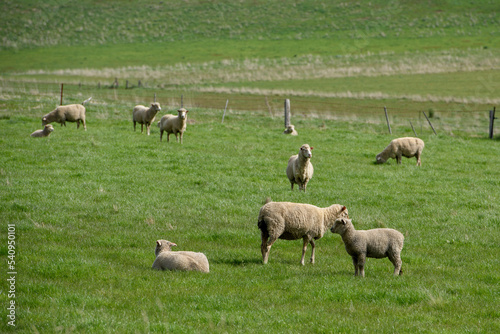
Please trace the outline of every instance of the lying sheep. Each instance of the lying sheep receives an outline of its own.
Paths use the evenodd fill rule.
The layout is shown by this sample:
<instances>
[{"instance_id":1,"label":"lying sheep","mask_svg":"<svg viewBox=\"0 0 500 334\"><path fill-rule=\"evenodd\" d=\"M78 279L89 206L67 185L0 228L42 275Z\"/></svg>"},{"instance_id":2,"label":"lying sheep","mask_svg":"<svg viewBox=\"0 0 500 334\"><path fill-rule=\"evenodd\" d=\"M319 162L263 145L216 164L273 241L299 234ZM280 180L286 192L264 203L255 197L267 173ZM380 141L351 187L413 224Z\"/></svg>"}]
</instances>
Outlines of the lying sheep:
<instances>
[{"instance_id":1,"label":"lying sheep","mask_svg":"<svg viewBox=\"0 0 500 334\"><path fill-rule=\"evenodd\" d=\"M161 109L160 104L155 102L150 104L152 105L148 108L142 105L136 105L133 110L133 118L134 132L136 129L136 123L141 124L141 133L143 133L143 126L146 125L148 137L150 134L150 127L154 120L156 115Z\"/></svg>"},{"instance_id":2,"label":"lying sheep","mask_svg":"<svg viewBox=\"0 0 500 334\"><path fill-rule=\"evenodd\" d=\"M394 266L394 275L401 275L402 271L402 261L400 255L403 247L404 239L403 234L396 230L387 228L380 228L368 230L355 230L351 220L347 218L338 218L331 229L332 233L340 234L345 245L346 251L352 257L355 270L355 276L359 274L364 278L364 265L367 257L374 258L383 258L388 257Z\"/></svg>"},{"instance_id":3,"label":"lying sheep","mask_svg":"<svg viewBox=\"0 0 500 334\"><path fill-rule=\"evenodd\" d=\"M384 163L390 158L395 158L398 164L401 164L402 156L409 158L416 156L417 162L417 166L421 166L421 161L420 157L422 152L424 148L424 143L422 139L411 137L405 137L392 140L388 146L380 153L376 157L376 163Z\"/></svg>"},{"instance_id":4,"label":"lying sheep","mask_svg":"<svg viewBox=\"0 0 500 334\"><path fill-rule=\"evenodd\" d=\"M298 135L298 132L295 130L294 125L290 124L291 125L287 126L283 133L285 134L289 134L294 136Z\"/></svg>"},{"instance_id":5,"label":"lying sheep","mask_svg":"<svg viewBox=\"0 0 500 334\"><path fill-rule=\"evenodd\" d=\"M158 123L158 127L160 128L160 141L162 141L163 132L166 131L167 133L167 142L169 142L169 137L171 133L175 134L177 143L179 141L178 134L180 134L180 142L182 145L183 135L184 131L185 133L186 127L187 115L188 111L184 108L180 108L178 111L178 115L176 116L170 114L164 115Z\"/></svg>"},{"instance_id":6,"label":"lying sheep","mask_svg":"<svg viewBox=\"0 0 500 334\"><path fill-rule=\"evenodd\" d=\"M209 265L207 257L202 253L186 251L171 252L171 246L178 246L174 243L166 240L157 240L155 251L156 258L152 266L153 269L162 270L189 271L209 272Z\"/></svg>"},{"instance_id":7,"label":"lying sheep","mask_svg":"<svg viewBox=\"0 0 500 334\"><path fill-rule=\"evenodd\" d=\"M290 157L288 163L286 171L287 176L291 184L291 189L292 191L295 183L299 185L299 190L304 190L306 193L306 188L308 183L312 177L314 171L313 166L310 160L312 156L312 152L313 147L311 147L307 144L305 144L300 147L299 153Z\"/></svg>"},{"instance_id":8,"label":"lying sheep","mask_svg":"<svg viewBox=\"0 0 500 334\"><path fill-rule=\"evenodd\" d=\"M313 205L287 202L267 202L260 210L258 218L258 227L261 231L261 238L262 240L261 249L264 265L268 262L269 251L274 242L278 239L290 240L303 239L303 243L302 256L300 262L304 266L304 260L307 244L311 243L312 251L310 262L315 263L315 245L314 240L320 239L327 230L331 228L338 217L348 217L348 211L344 205L334 204L326 208L320 208Z\"/></svg>"},{"instance_id":9,"label":"lying sheep","mask_svg":"<svg viewBox=\"0 0 500 334\"><path fill-rule=\"evenodd\" d=\"M48 137L54 130L53 126L50 124L48 124L43 127L45 128L41 130L37 130L32 133L31 132L31 137Z\"/></svg>"},{"instance_id":10,"label":"lying sheep","mask_svg":"<svg viewBox=\"0 0 500 334\"><path fill-rule=\"evenodd\" d=\"M42 127L50 123L55 122L60 123L62 127L63 125L66 126L66 122L77 122L77 130L80 125L80 120L83 124L84 129L86 132L86 110L84 105L92 99L91 97L80 104L75 104L60 106L55 109L51 112L47 114L42 117Z\"/></svg>"}]
</instances>

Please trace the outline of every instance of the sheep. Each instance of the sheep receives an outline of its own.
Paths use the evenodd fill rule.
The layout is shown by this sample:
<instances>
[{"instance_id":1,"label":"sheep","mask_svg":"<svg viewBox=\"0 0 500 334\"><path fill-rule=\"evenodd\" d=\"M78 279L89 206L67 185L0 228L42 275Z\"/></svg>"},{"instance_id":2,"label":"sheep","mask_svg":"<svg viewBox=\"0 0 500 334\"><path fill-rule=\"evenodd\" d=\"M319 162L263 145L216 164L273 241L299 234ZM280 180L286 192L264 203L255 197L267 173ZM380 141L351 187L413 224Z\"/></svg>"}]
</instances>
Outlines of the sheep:
<instances>
[{"instance_id":1,"label":"sheep","mask_svg":"<svg viewBox=\"0 0 500 334\"><path fill-rule=\"evenodd\" d=\"M80 104L75 104L60 106L55 109L51 112L47 114L42 117L42 127L50 123L55 122L60 123L62 127L63 125L66 126L66 121L71 122L77 122L77 130L80 125L80 120L83 124L84 129L86 132L86 110L84 105L92 99L91 97Z\"/></svg>"},{"instance_id":2,"label":"sheep","mask_svg":"<svg viewBox=\"0 0 500 334\"><path fill-rule=\"evenodd\" d=\"M181 108L177 110L179 115L175 116L170 114L164 115L158 123L158 127L160 128L160 141L162 141L163 132L166 131L167 133L167 142L169 142L169 137L171 133L175 134L177 143L179 141L178 134L180 134L180 142L182 145L183 137L183 133L185 132L186 128L187 115L188 111L184 108Z\"/></svg>"},{"instance_id":3,"label":"sheep","mask_svg":"<svg viewBox=\"0 0 500 334\"><path fill-rule=\"evenodd\" d=\"M294 125L290 124L291 125L287 126L283 133L284 134L289 134L295 136L299 135L297 134L299 133L295 130Z\"/></svg>"},{"instance_id":4,"label":"sheep","mask_svg":"<svg viewBox=\"0 0 500 334\"><path fill-rule=\"evenodd\" d=\"M143 133L143 126L146 125L147 131L147 135L150 136L150 127L154 120L156 115L161 109L160 104L156 102L150 104L152 105L148 108L142 105L136 105L133 110L133 119L134 131L136 131L136 123L141 124L141 133Z\"/></svg>"},{"instance_id":5,"label":"sheep","mask_svg":"<svg viewBox=\"0 0 500 334\"><path fill-rule=\"evenodd\" d=\"M365 276L364 269L364 265L367 257L374 258L383 258L388 257L394 266L394 275L402 275L402 261L400 255L403 247L404 239L403 234L396 230L388 228L380 228L368 230L355 230L351 220L343 217L337 219L331 230L332 233L340 234L345 245L345 249L352 258L356 277L359 273L363 277Z\"/></svg>"},{"instance_id":6,"label":"sheep","mask_svg":"<svg viewBox=\"0 0 500 334\"><path fill-rule=\"evenodd\" d=\"M409 158L416 156L417 162L417 166L421 166L421 161L420 157L422 152L424 148L424 141L418 138L412 137L405 137L392 140L388 146L380 153L376 157L376 163L384 163L390 158L394 158L397 160L397 164L401 164L402 156Z\"/></svg>"},{"instance_id":7,"label":"sheep","mask_svg":"<svg viewBox=\"0 0 500 334\"><path fill-rule=\"evenodd\" d=\"M50 124L48 124L43 127L45 128L41 130L37 130L32 133L31 132L31 137L48 137L54 130L53 126Z\"/></svg>"},{"instance_id":8,"label":"sheep","mask_svg":"<svg viewBox=\"0 0 500 334\"><path fill-rule=\"evenodd\" d=\"M303 144L300 148L299 153L290 157L288 163L286 171L287 176L291 184L291 189L292 191L295 183L299 185L299 190L306 192L306 188L308 183L312 177L314 171L313 166L310 160L312 156L312 152L313 147L311 147L307 144Z\"/></svg>"},{"instance_id":9,"label":"sheep","mask_svg":"<svg viewBox=\"0 0 500 334\"><path fill-rule=\"evenodd\" d=\"M153 269L161 270L192 271L198 271L208 273L209 271L209 263L207 257L202 253L187 251L182 251L172 252L171 249L174 246L178 246L174 243L166 240L157 240L155 251L156 258L152 266Z\"/></svg>"},{"instance_id":10,"label":"sheep","mask_svg":"<svg viewBox=\"0 0 500 334\"><path fill-rule=\"evenodd\" d=\"M315 244L314 240L320 239L327 230L332 227L335 221L339 217L348 217L348 209L344 206L337 203L325 208L320 208L314 205L288 202L273 202L268 201L265 205L261 207L258 218L258 227L261 231L261 251L263 260L263 264L267 264L270 248L277 239L292 240L303 239L303 246L300 264L304 266L304 261L307 244L311 243L312 251L310 262L314 264L315 260Z\"/></svg>"}]
</instances>

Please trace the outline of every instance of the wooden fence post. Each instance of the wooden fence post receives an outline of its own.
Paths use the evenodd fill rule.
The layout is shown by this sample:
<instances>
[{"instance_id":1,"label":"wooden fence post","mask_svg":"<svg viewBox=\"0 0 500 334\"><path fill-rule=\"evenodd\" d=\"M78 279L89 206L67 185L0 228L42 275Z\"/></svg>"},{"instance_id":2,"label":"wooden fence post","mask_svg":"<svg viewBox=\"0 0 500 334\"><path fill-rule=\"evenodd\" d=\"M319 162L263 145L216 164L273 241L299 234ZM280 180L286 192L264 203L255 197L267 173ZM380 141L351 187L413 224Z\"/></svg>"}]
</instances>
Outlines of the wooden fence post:
<instances>
[{"instance_id":1,"label":"wooden fence post","mask_svg":"<svg viewBox=\"0 0 500 334\"><path fill-rule=\"evenodd\" d=\"M435 135L437 135L437 134L432 124L427 116L425 112L423 112L424 115L432 129Z\"/></svg>"},{"instance_id":2,"label":"wooden fence post","mask_svg":"<svg viewBox=\"0 0 500 334\"><path fill-rule=\"evenodd\" d=\"M388 128L390 134L392 134L392 132L390 124L388 117L387 109L385 105L384 107L385 115Z\"/></svg>"},{"instance_id":3,"label":"wooden fence post","mask_svg":"<svg viewBox=\"0 0 500 334\"><path fill-rule=\"evenodd\" d=\"M412 129L415 135L415 137L419 137L418 136L415 130L411 121L412 120L409 121Z\"/></svg>"},{"instance_id":4,"label":"wooden fence post","mask_svg":"<svg viewBox=\"0 0 500 334\"><path fill-rule=\"evenodd\" d=\"M290 124L290 101L289 99L285 99L284 108L284 118L285 128L288 128Z\"/></svg>"},{"instance_id":5,"label":"wooden fence post","mask_svg":"<svg viewBox=\"0 0 500 334\"><path fill-rule=\"evenodd\" d=\"M156 93L154 93L154 103L156 103Z\"/></svg>"},{"instance_id":6,"label":"wooden fence post","mask_svg":"<svg viewBox=\"0 0 500 334\"><path fill-rule=\"evenodd\" d=\"M61 83L60 96L60 105L64 104L63 103L63 85L65 84Z\"/></svg>"},{"instance_id":7,"label":"wooden fence post","mask_svg":"<svg viewBox=\"0 0 500 334\"><path fill-rule=\"evenodd\" d=\"M128 79L127 81L126 79L126 89L130 88L128 87L129 83Z\"/></svg>"},{"instance_id":8,"label":"wooden fence post","mask_svg":"<svg viewBox=\"0 0 500 334\"><path fill-rule=\"evenodd\" d=\"M223 115L222 120L221 124L222 123L224 122L224 118L226 113L227 105L228 107L228 101L230 100L227 99Z\"/></svg>"},{"instance_id":9,"label":"wooden fence post","mask_svg":"<svg viewBox=\"0 0 500 334\"><path fill-rule=\"evenodd\" d=\"M490 119L489 134L489 138L492 139L493 139L494 125L495 115L496 107L494 107L493 110L490 110Z\"/></svg>"},{"instance_id":10,"label":"wooden fence post","mask_svg":"<svg viewBox=\"0 0 500 334\"><path fill-rule=\"evenodd\" d=\"M181 108L183 108L183 96L181 93Z\"/></svg>"}]
</instances>

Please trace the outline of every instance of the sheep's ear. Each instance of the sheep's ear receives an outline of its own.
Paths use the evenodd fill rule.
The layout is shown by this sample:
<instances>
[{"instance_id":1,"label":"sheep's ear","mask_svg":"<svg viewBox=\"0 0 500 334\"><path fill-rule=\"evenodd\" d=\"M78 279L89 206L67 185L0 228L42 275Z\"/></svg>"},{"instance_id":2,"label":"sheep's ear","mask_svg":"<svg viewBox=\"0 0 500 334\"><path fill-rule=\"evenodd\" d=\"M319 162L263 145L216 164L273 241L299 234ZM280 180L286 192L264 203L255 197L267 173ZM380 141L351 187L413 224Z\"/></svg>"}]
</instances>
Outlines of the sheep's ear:
<instances>
[{"instance_id":1,"label":"sheep's ear","mask_svg":"<svg viewBox=\"0 0 500 334\"><path fill-rule=\"evenodd\" d=\"M188 110L184 111L187 113L190 111Z\"/></svg>"},{"instance_id":2,"label":"sheep's ear","mask_svg":"<svg viewBox=\"0 0 500 334\"><path fill-rule=\"evenodd\" d=\"M157 245L157 246L161 246L161 241L159 240L156 241Z\"/></svg>"},{"instance_id":3,"label":"sheep's ear","mask_svg":"<svg viewBox=\"0 0 500 334\"><path fill-rule=\"evenodd\" d=\"M346 206L343 206L341 210L341 212L345 211L347 209Z\"/></svg>"},{"instance_id":4,"label":"sheep's ear","mask_svg":"<svg viewBox=\"0 0 500 334\"><path fill-rule=\"evenodd\" d=\"M170 246L177 246L175 243L171 242L170 241Z\"/></svg>"},{"instance_id":5,"label":"sheep's ear","mask_svg":"<svg viewBox=\"0 0 500 334\"><path fill-rule=\"evenodd\" d=\"M347 220L346 219L342 219L342 222L345 226L347 224Z\"/></svg>"},{"instance_id":6,"label":"sheep's ear","mask_svg":"<svg viewBox=\"0 0 500 334\"><path fill-rule=\"evenodd\" d=\"M310 147L311 150L313 150L313 147Z\"/></svg>"},{"instance_id":7,"label":"sheep's ear","mask_svg":"<svg viewBox=\"0 0 500 334\"><path fill-rule=\"evenodd\" d=\"M44 117L42 119L43 121L47 121L45 120L48 118Z\"/></svg>"}]
</instances>

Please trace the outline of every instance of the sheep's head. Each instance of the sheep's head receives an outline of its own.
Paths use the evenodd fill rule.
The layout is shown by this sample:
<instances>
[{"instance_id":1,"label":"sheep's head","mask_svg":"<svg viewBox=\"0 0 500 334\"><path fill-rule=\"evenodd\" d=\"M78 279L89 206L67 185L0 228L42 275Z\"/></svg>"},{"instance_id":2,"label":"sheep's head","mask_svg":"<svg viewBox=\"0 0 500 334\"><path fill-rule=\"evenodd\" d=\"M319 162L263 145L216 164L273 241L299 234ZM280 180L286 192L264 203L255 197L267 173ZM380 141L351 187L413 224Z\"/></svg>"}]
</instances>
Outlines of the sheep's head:
<instances>
[{"instance_id":1,"label":"sheep's head","mask_svg":"<svg viewBox=\"0 0 500 334\"><path fill-rule=\"evenodd\" d=\"M284 132L284 134L289 134L293 133L295 129L294 130L294 125L290 124L291 125L287 126Z\"/></svg>"},{"instance_id":2,"label":"sheep's head","mask_svg":"<svg viewBox=\"0 0 500 334\"><path fill-rule=\"evenodd\" d=\"M185 119L187 116L187 112L189 111L184 108L180 108L179 110L178 108L178 117L181 119Z\"/></svg>"},{"instance_id":3,"label":"sheep's head","mask_svg":"<svg viewBox=\"0 0 500 334\"><path fill-rule=\"evenodd\" d=\"M46 130L50 132L53 132L54 130L53 126L50 124L46 124L45 127Z\"/></svg>"},{"instance_id":4,"label":"sheep's head","mask_svg":"<svg viewBox=\"0 0 500 334\"><path fill-rule=\"evenodd\" d=\"M342 235L346 230L350 224L352 224L351 220L349 218L343 217L341 217L336 219L334 224L332 228L331 227L331 232L334 233L340 234Z\"/></svg>"},{"instance_id":5,"label":"sheep's head","mask_svg":"<svg viewBox=\"0 0 500 334\"><path fill-rule=\"evenodd\" d=\"M161 111L161 108L159 103L155 102L156 103L151 103L151 107L152 109L157 111Z\"/></svg>"},{"instance_id":6,"label":"sheep's head","mask_svg":"<svg viewBox=\"0 0 500 334\"><path fill-rule=\"evenodd\" d=\"M382 156L382 153L381 153L377 155L376 158L376 162L377 164L381 164L386 162L386 158L385 160Z\"/></svg>"},{"instance_id":7,"label":"sheep's head","mask_svg":"<svg viewBox=\"0 0 500 334\"><path fill-rule=\"evenodd\" d=\"M157 240L156 243L155 254L157 257L159 253L166 251L170 251L173 246L178 246L174 243L166 240Z\"/></svg>"},{"instance_id":8,"label":"sheep's head","mask_svg":"<svg viewBox=\"0 0 500 334\"><path fill-rule=\"evenodd\" d=\"M311 147L307 144L303 144L300 149L299 151L300 155L304 157L305 158L310 158L312 157L312 153L313 147Z\"/></svg>"}]
</instances>

